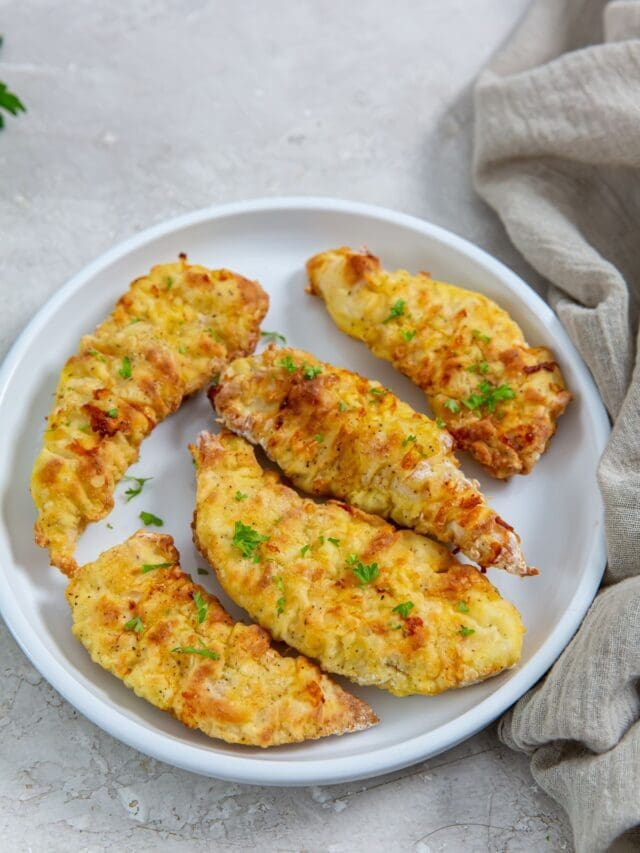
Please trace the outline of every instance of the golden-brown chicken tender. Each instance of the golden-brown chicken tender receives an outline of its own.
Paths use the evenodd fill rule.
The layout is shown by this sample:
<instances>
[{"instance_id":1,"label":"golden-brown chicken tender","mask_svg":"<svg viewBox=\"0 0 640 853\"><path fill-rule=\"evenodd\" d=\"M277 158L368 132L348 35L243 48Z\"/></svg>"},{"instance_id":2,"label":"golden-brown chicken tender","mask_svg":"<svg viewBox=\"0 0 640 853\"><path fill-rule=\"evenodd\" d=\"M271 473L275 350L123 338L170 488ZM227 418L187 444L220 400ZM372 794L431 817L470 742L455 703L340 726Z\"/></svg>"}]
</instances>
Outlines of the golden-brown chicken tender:
<instances>
[{"instance_id":1,"label":"golden-brown chicken tender","mask_svg":"<svg viewBox=\"0 0 640 853\"><path fill-rule=\"evenodd\" d=\"M203 433L192 450L196 462L197 492L194 539L230 596L275 637L319 661L324 669L347 676L359 684L374 685L398 695L431 694L483 680L515 664L521 653L523 627L518 613L476 568L458 563L444 547L410 531L400 531L375 516L333 501L319 505L281 484L276 473L262 471L251 447L244 439L225 432L220 437Z\"/></svg>"},{"instance_id":2,"label":"golden-brown chicken tender","mask_svg":"<svg viewBox=\"0 0 640 853\"><path fill-rule=\"evenodd\" d=\"M93 333L82 338L77 354L71 357L62 370L41 451L34 464L30 489L38 511L35 533L36 543L49 549L52 563L68 574L77 566L73 556L77 539L87 523L103 518L113 507L113 489L131 463L136 460L140 444L156 424L179 407L184 397L206 385L230 359L253 351L269 299L259 285L227 270L211 270L187 263L183 255L177 263L155 266L148 275L134 281L127 293L121 297L110 316Z\"/></svg>"},{"instance_id":3,"label":"golden-brown chicken tender","mask_svg":"<svg viewBox=\"0 0 640 853\"><path fill-rule=\"evenodd\" d=\"M135 693L192 728L228 742L266 747L359 730L375 724L378 718L366 704L343 690L304 657L283 656L271 646L268 635L259 627L235 623L215 598L180 570L178 553L170 536L139 531L127 540L103 553L96 561L75 571L65 593L73 613L73 633L87 649L94 661L122 680Z\"/></svg>"},{"instance_id":4,"label":"golden-brown chicken tender","mask_svg":"<svg viewBox=\"0 0 640 853\"><path fill-rule=\"evenodd\" d=\"M434 414L442 419L460 447L472 453L495 477L504 478L530 472L556 430L556 422L571 398L553 354L545 347L529 348L520 329L507 313L482 294L434 280L425 272L413 275L402 269L392 273L383 270L377 257L343 247L313 256L307 264L311 292L321 296L339 329L365 342L376 355L388 360L425 391Z\"/></svg>"},{"instance_id":5,"label":"golden-brown chicken tender","mask_svg":"<svg viewBox=\"0 0 640 853\"><path fill-rule=\"evenodd\" d=\"M519 547L519 537L486 503L477 483L465 478L452 451L453 441L448 432L377 384L352 372L323 363L304 351L271 347L260 355L235 360L222 372L218 386L209 393L225 427L260 445L294 483L305 492L343 499L365 511L378 514L457 547L483 567L496 566L518 574L531 574Z\"/></svg>"}]
</instances>

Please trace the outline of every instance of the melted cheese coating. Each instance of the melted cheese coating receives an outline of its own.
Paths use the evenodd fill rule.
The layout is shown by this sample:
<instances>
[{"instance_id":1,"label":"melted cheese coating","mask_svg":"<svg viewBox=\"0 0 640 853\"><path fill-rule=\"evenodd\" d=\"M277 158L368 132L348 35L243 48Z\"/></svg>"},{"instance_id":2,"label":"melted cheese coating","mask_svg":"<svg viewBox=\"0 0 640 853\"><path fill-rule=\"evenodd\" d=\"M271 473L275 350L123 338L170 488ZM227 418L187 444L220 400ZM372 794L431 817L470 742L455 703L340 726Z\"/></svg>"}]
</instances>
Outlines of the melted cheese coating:
<instances>
[{"instance_id":1,"label":"melted cheese coating","mask_svg":"<svg viewBox=\"0 0 640 853\"><path fill-rule=\"evenodd\" d=\"M391 362L426 392L432 411L443 420L460 448L468 451L497 478L529 473L546 448L556 429L556 419L562 414L571 398L553 354L544 347L529 348L520 329L507 313L482 294L434 280L425 272L413 275L404 270L384 271L377 257L343 247L313 256L307 264L311 293L321 296L339 329L364 342L377 355Z\"/></svg>"},{"instance_id":2,"label":"melted cheese coating","mask_svg":"<svg viewBox=\"0 0 640 853\"><path fill-rule=\"evenodd\" d=\"M192 728L228 742L265 747L364 729L378 722L374 713L364 702L347 693L304 657L283 656L271 646L269 637L261 628L234 622L216 599L180 570L179 557L170 536L139 531L127 540L103 553L96 561L76 570L65 593L73 615L73 633L86 648L94 661L123 681L135 693Z\"/></svg>"},{"instance_id":3,"label":"melted cheese coating","mask_svg":"<svg viewBox=\"0 0 640 853\"><path fill-rule=\"evenodd\" d=\"M197 498L193 537L229 595L272 635L320 662L323 669L346 676L359 684L374 685L398 695L431 694L483 680L515 664L520 655L524 630L518 613L476 568L458 563L444 547L410 531L397 530L379 518L335 501L319 505L281 484L276 473L262 471L248 442L227 432L218 437L203 432L193 450L197 473Z\"/></svg>"},{"instance_id":4,"label":"melted cheese coating","mask_svg":"<svg viewBox=\"0 0 640 853\"><path fill-rule=\"evenodd\" d=\"M308 493L335 497L457 547L483 567L496 566L517 574L533 574L521 553L518 534L487 505L477 482L465 478L452 451L453 440L448 431L414 410L383 387L352 372L323 363L304 351L271 347L260 355L236 360L226 368L211 396L224 426L259 444L297 486Z\"/></svg>"},{"instance_id":5,"label":"melted cheese coating","mask_svg":"<svg viewBox=\"0 0 640 853\"><path fill-rule=\"evenodd\" d=\"M77 566L73 556L78 536L88 523L103 518L112 509L114 487L137 456L140 444L158 423L179 407L184 397L203 387L230 359L253 351L258 338L260 323L268 307L268 298L259 285L227 270L211 270L188 264L183 256L178 263L155 266L147 276L137 279L120 299L111 315L91 334L82 338L77 354L71 357L62 370L41 451L32 469L31 492L39 514L34 531L37 544L49 548L52 563L68 574Z\"/></svg>"}]
</instances>

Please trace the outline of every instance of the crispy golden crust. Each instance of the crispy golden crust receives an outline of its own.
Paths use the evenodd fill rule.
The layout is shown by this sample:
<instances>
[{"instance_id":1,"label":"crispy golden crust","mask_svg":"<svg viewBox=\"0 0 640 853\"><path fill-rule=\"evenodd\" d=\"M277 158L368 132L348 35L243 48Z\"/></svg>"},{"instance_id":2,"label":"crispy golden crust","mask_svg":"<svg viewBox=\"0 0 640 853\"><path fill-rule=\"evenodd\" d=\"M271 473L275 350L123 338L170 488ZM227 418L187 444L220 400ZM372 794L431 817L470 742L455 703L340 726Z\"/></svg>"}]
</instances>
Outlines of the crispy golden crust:
<instances>
[{"instance_id":1,"label":"crispy golden crust","mask_svg":"<svg viewBox=\"0 0 640 853\"><path fill-rule=\"evenodd\" d=\"M321 296L339 329L365 342L375 354L390 361L425 391L435 415L443 419L459 446L473 454L495 477L504 478L530 472L556 430L556 422L571 398L553 354L545 347L529 348L520 329L507 313L483 295L432 279L427 272L412 275L402 269L392 273L383 270L377 257L343 248L315 255L307 264L311 292Z\"/></svg>"},{"instance_id":2,"label":"crispy golden crust","mask_svg":"<svg viewBox=\"0 0 640 853\"><path fill-rule=\"evenodd\" d=\"M156 424L179 407L184 397L204 386L230 359L253 351L259 334L259 325L268 307L268 298L259 285L227 270L210 270L187 263L183 255L177 263L153 267L148 276L135 280L126 294L121 297L110 316L93 333L82 338L77 354L71 357L63 368L40 454L34 464L30 489L38 511L35 533L36 543L49 549L52 563L69 575L76 567L73 555L77 538L88 522L99 520L112 509L114 487L138 454L139 445Z\"/></svg>"},{"instance_id":3,"label":"crispy golden crust","mask_svg":"<svg viewBox=\"0 0 640 853\"><path fill-rule=\"evenodd\" d=\"M178 553L170 536L139 531L127 540L103 553L95 562L85 565L74 574L65 593L73 614L73 633L87 649L94 661L121 679L135 693L192 728L228 742L265 747L364 729L378 722L377 717L365 703L344 691L304 657L284 657L271 646L268 635L260 627L235 623L216 599L180 570ZM173 651L177 648L203 649L213 654L214 658L194 653ZM160 567L143 572L143 565Z\"/></svg>"},{"instance_id":4,"label":"crispy golden crust","mask_svg":"<svg viewBox=\"0 0 640 853\"><path fill-rule=\"evenodd\" d=\"M210 395L224 425L262 447L296 485L309 493L340 498L364 510L390 518L401 525L458 547L471 559L486 567L494 565L514 573L531 574L519 547L519 537L486 503L475 482L465 478L452 451L453 441L448 432L379 385L352 372L323 363L304 351L271 347L260 355L233 361L222 373L219 384Z\"/></svg>"},{"instance_id":5,"label":"crispy golden crust","mask_svg":"<svg viewBox=\"0 0 640 853\"><path fill-rule=\"evenodd\" d=\"M219 437L203 433L192 451L196 460L197 492L194 539L230 596L275 637L318 660L327 671L343 674L358 683L378 686L398 695L431 694L483 680L515 664L521 653L523 629L519 614L475 568L457 563L445 547L409 531L399 531L379 518L334 501L319 506L281 484L276 473L262 471L249 444L241 438L225 432ZM236 531L238 522L269 538L244 557ZM369 584L361 585L354 570L374 572L379 571Z\"/></svg>"}]
</instances>

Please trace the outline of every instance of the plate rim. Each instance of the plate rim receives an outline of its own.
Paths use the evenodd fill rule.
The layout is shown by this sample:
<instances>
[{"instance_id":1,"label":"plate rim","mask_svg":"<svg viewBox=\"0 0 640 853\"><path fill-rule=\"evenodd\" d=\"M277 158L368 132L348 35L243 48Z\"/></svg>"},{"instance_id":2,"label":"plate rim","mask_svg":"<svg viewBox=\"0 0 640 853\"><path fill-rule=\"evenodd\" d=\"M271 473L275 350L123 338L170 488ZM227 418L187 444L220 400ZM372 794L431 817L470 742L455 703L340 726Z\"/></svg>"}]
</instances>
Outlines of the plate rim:
<instances>
[{"instance_id":1,"label":"plate rim","mask_svg":"<svg viewBox=\"0 0 640 853\"><path fill-rule=\"evenodd\" d=\"M263 758L210 751L199 745L181 744L177 751L169 734L150 730L146 725L110 708L59 663L23 616L9 583L0 583L0 613L17 643L35 668L72 705L99 728L142 753L178 768L228 781L259 785L298 786L348 782L400 770L452 747L482 730L512 705L543 676L573 637L596 594L606 565L606 545L604 533L604 509L600 500L599 526L594 535L593 550L582 577L559 625L547 636L530 663L470 710L426 733L369 753L300 761L293 759L269 760L267 750ZM601 454L610 433L609 419L590 372L555 313L524 280L491 254L447 229L417 217L377 205L322 196L282 196L251 199L197 209L153 225L116 244L81 269L42 305L13 343L0 366L0 426L7 387L27 347L52 313L86 282L114 262L155 239L203 222L245 214L302 210L351 213L402 226L431 237L461 253L505 282L529 308L549 324L549 331L559 340L564 352L571 353L591 417L596 442ZM9 560L0 552L0 572L6 576ZM4 535L5 525L2 519L0 534Z\"/></svg>"}]
</instances>

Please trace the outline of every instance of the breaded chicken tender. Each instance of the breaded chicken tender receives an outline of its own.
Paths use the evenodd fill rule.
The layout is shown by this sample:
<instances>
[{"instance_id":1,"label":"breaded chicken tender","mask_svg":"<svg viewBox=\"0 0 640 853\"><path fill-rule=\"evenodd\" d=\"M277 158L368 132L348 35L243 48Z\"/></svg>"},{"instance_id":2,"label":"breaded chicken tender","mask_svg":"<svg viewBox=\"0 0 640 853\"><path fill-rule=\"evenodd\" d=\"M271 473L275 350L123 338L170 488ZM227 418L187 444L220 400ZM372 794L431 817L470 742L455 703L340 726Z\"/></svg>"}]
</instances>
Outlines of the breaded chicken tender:
<instances>
[{"instance_id":1,"label":"breaded chicken tender","mask_svg":"<svg viewBox=\"0 0 640 853\"><path fill-rule=\"evenodd\" d=\"M271 347L260 355L235 360L223 371L218 385L209 394L225 427L262 446L269 457L276 462L297 487L309 493L343 499L365 511L377 514L456 547L483 567L496 566L518 574L535 573L524 561L517 534L487 505L477 482L465 478L452 451L454 441L448 432L379 385L352 372L323 363L304 351Z\"/></svg>"},{"instance_id":2,"label":"breaded chicken tender","mask_svg":"<svg viewBox=\"0 0 640 853\"><path fill-rule=\"evenodd\" d=\"M198 483L193 538L229 595L275 637L319 661L326 671L342 674L360 684L377 686L399 696L435 693L483 680L515 664L521 653L523 627L518 613L476 568L458 563L446 548L411 531L399 531L378 517L334 501L319 505L280 483L278 474L260 469L251 446L244 439L225 432L219 437L204 432L193 449Z\"/></svg>"},{"instance_id":3,"label":"breaded chicken tender","mask_svg":"<svg viewBox=\"0 0 640 853\"><path fill-rule=\"evenodd\" d=\"M271 646L269 637L261 628L234 622L216 599L180 570L178 553L170 536L139 531L122 544L112 548L74 573L65 593L73 614L73 633L86 648L94 661L123 681L136 694L191 727L227 742L265 747L364 729L378 722L374 713L364 702L347 693L304 657L283 656Z\"/></svg>"},{"instance_id":4,"label":"breaded chicken tender","mask_svg":"<svg viewBox=\"0 0 640 853\"><path fill-rule=\"evenodd\" d=\"M321 296L339 329L364 342L377 355L391 362L425 392L434 414L443 420L459 447L470 452L496 478L529 473L547 446L556 429L556 419L562 414L571 398L553 354L544 347L529 348L518 325L501 308L481 294L432 279L428 273L388 272L382 269L377 256L343 247L316 255L307 262L311 293Z\"/></svg>"},{"instance_id":5,"label":"breaded chicken tender","mask_svg":"<svg viewBox=\"0 0 640 853\"><path fill-rule=\"evenodd\" d=\"M141 442L161 420L177 409L185 396L194 393L217 375L230 359L252 352L258 339L260 323L268 308L268 297L258 284L227 270L211 270L188 264L183 255L177 263L155 266L148 275L136 280L118 302L110 316L91 334L82 338L78 351L63 367L40 453L32 469L31 492L38 511L35 533L36 544L49 549L51 562L69 575L77 565L73 556L78 536L89 522L100 520L112 510L114 487L137 456Z\"/></svg>"}]
</instances>

